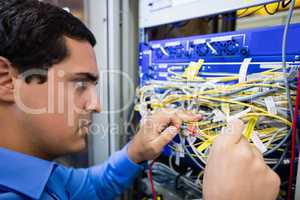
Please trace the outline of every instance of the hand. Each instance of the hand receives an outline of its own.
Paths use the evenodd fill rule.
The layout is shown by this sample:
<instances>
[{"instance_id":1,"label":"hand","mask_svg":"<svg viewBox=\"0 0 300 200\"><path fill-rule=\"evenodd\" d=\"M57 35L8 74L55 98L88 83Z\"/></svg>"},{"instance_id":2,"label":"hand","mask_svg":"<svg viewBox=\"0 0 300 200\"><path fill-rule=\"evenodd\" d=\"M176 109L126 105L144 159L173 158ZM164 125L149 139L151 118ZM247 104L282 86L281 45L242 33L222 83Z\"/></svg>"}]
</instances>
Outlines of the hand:
<instances>
[{"instance_id":1,"label":"hand","mask_svg":"<svg viewBox=\"0 0 300 200\"><path fill-rule=\"evenodd\" d=\"M242 134L245 125L239 120L233 120L225 130L216 139L210 152L207 165L205 170L203 191L205 200L275 200L279 192L280 182L280 177L266 165L260 152L246 140Z\"/></svg>"},{"instance_id":2,"label":"hand","mask_svg":"<svg viewBox=\"0 0 300 200\"><path fill-rule=\"evenodd\" d=\"M179 110L175 110L163 109L144 119L143 118L140 130L131 142L128 147L128 154L130 159L136 163L139 163L146 160L152 160L159 156L163 148L176 136L180 129L182 122L198 121L203 117L200 115L196 115L186 111Z\"/></svg>"}]
</instances>

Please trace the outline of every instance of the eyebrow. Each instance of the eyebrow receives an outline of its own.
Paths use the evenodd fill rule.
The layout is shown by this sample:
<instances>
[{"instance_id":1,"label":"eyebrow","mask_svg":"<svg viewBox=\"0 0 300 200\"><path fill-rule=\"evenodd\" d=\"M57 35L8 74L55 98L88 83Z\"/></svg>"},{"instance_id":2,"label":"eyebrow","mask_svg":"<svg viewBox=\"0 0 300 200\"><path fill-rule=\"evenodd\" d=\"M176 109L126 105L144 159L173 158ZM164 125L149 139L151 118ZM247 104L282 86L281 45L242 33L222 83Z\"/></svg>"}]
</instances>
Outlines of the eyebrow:
<instances>
[{"instance_id":1,"label":"eyebrow","mask_svg":"<svg viewBox=\"0 0 300 200\"><path fill-rule=\"evenodd\" d=\"M99 79L98 75L95 75L91 73L85 72L80 72L82 73L77 73L73 75L72 74L72 79L76 80L79 79L83 79L88 80L93 82L97 82Z\"/></svg>"}]
</instances>

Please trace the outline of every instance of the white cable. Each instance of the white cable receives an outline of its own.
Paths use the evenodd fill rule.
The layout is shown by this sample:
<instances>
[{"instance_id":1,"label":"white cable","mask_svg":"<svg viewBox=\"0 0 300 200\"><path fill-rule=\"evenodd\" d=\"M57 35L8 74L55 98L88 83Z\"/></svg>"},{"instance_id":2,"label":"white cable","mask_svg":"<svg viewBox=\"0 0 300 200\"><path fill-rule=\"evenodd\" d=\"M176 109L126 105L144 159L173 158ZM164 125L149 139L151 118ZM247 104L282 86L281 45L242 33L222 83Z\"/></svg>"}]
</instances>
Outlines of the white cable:
<instances>
[{"instance_id":1,"label":"white cable","mask_svg":"<svg viewBox=\"0 0 300 200\"><path fill-rule=\"evenodd\" d=\"M291 98L290 94L289 83L289 79L286 64L286 43L288 30L293 13L294 8L295 4L295 0L291 0L291 2L286 20L284 28L284 30L282 42L282 65L285 78L286 95L287 95L288 100L288 104L290 112L290 119L294 118L293 117L293 107Z\"/></svg>"}]
</instances>

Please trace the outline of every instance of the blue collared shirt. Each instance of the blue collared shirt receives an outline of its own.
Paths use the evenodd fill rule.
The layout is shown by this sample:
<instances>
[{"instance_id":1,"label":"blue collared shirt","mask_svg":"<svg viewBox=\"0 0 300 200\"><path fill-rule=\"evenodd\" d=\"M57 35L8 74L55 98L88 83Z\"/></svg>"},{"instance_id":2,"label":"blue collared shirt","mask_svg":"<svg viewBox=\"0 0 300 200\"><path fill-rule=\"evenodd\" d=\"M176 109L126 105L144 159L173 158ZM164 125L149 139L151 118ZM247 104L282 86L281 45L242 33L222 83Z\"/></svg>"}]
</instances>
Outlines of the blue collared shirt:
<instances>
[{"instance_id":1,"label":"blue collared shirt","mask_svg":"<svg viewBox=\"0 0 300 200\"><path fill-rule=\"evenodd\" d=\"M69 168L57 163L44 160L34 157L2 148L0 148L0 200L16 200L31 199L54 200L65 200L69 199L76 200L86 200L103 199L108 200L113 199L119 195L132 184L136 176L143 167L134 163L128 158L127 149L126 145L122 150L117 152L110 157L108 161L101 165L85 169L77 169Z\"/></svg>"}]
</instances>

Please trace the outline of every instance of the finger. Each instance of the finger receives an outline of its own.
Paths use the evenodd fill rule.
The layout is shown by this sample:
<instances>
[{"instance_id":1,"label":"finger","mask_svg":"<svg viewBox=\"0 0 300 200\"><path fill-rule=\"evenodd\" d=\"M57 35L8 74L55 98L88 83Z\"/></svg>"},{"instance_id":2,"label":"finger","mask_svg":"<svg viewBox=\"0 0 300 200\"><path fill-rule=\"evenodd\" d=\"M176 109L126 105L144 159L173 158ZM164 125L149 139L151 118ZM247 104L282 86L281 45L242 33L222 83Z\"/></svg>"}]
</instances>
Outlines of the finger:
<instances>
[{"instance_id":1,"label":"finger","mask_svg":"<svg viewBox=\"0 0 300 200\"><path fill-rule=\"evenodd\" d=\"M178 110L172 110L171 113L170 117L169 115L170 119L170 123L178 129L180 128L183 122L183 121L180 117L176 116L178 115L176 114Z\"/></svg>"},{"instance_id":2,"label":"finger","mask_svg":"<svg viewBox=\"0 0 300 200\"><path fill-rule=\"evenodd\" d=\"M202 115L200 114L195 114L189 111L179 110L177 110L176 113L177 116L184 122L198 121L202 119Z\"/></svg>"},{"instance_id":3,"label":"finger","mask_svg":"<svg viewBox=\"0 0 300 200\"><path fill-rule=\"evenodd\" d=\"M162 150L168 143L172 141L174 137L178 134L178 130L175 126L171 126L167 128L153 141L153 142L157 149Z\"/></svg>"},{"instance_id":4,"label":"finger","mask_svg":"<svg viewBox=\"0 0 300 200\"><path fill-rule=\"evenodd\" d=\"M196 115L188 111L179 110L175 109L163 109L153 114L152 119L153 117L153 124L154 122L156 126L160 126L156 129L160 132L165 129L165 127L171 124L179 129L181 126L182 122L197 121L199 121L202 117L202 115Z\"/></svg>"},{"instance_id":5,"label":"finger","mask_svg":"<svg viewBox=\"0 0 300 200\"><path fill-rule=\"evenodd\" d=\"M176 127L177 127L178 130L182 123L181 119L177 117L173 111L172 112L168 112L164 111L164 112L159 113L155 115L152 117L152 121L153 125L157 131L159 133L166 129L168 126L172 125Z\"/></svg>"},{"instance_id":6,"label":"finger","mask_svg":"<svg viewBox=\"0 0 300 200\"><path fill-rule=\"evenodd\" d=\"M156 123L160 123L160 125L165 126L169 125L171 122L174 126L178 127L182 124L182 120L181 119L177 117L176 112L178 110L172 109L163 109L159 111L157 111L154 115L153 113L153 118L154 118Z\"/></svg>"},{"instance_id":7,"label":"finger","mask_svg":"<svg viewBox=\"0 0 300 200\"><path fill-rule=\"evenodd\" d=\"M220 135L224 141L225 142L229 144L238 144L243 137L244 124L241 120L237 119L233 119L233 120L228 121L228 125L227 128L223 129Z\"/></svg>"},{"instance_id":8,"label":"finger","mask_svg":"<svg viewBox=\"0 0 300 200\"><path fill-rule=\"evenodd\" d=\"M196 115L189 111L179 110L172 110L171 112L172 114L170 116L170 123L179 129L181 128L182 122L185 122L198 121L202 119L202 115L200 114Z\"/></svg>"}]
</instances>

